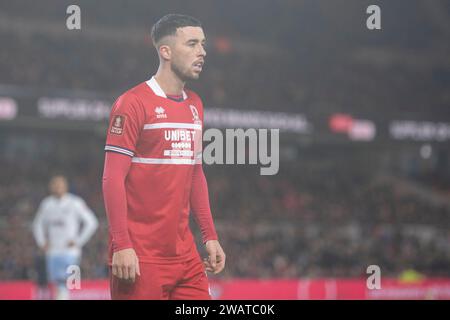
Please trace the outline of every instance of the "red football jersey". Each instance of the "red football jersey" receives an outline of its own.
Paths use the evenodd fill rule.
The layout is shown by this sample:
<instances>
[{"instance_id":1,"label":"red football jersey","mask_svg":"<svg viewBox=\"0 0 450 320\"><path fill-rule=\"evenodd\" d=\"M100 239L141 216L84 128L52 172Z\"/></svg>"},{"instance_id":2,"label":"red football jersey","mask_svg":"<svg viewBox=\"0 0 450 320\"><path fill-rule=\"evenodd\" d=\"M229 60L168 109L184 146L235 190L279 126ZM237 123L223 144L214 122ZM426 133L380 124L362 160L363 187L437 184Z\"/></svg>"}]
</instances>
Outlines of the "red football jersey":
<instances>
[{"instance_id":1,"label":"red football jersey","mask_svg":"<svg viewBox=\"0 0 450 320\"><path fill-rule=\"evenodd\" d=\"M149 263L168 262L179 263L191 258L196 251L193 236L189 227L190 196L194 164L201 162L201 150L203 118L203 105L198 95L189 90L183 91L183 100L178 102L168 98L153 77L149 81L144 82L129 90L119 97L112 108L106 142L105 151L116 152L132 157L132 164L125 183L128 213L127 218L129 235L140 261Z\"/></svg>"}]
</instances>

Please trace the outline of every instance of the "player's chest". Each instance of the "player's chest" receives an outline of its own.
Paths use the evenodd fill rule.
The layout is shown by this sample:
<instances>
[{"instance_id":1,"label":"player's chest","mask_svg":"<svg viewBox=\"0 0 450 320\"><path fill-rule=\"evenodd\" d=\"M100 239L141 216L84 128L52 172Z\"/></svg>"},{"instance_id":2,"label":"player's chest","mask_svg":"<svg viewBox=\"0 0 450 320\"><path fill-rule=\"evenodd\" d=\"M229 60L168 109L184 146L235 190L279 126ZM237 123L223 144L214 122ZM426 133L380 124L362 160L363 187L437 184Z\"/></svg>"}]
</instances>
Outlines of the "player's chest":
<instances>
[{"instance_id":1,"label":"player's chest","mask_svg":"<svg viewBox=\"0 0 450 320\"><path fill-rule=\"evenodd\" d=\"M194 103L190 102L186 102L184 103L175 103L148 104L145 109L146 111L146 118L144 126L147 125L162 123L174 123L197 124L201 124L200 119L200 115L197 107Z\"/></svg>"},{"instance_id":2,"label":"player's chest","mask_svg":"<svg viewBox=\"0 0 450 320\"><path fill-rule=\"evenodd\" d=\"M198 109L196 105L192 103L186 102L187 103L165 104L155 104L146 107L146 120L141 129L138 147L139 150L145 152L152 150L158 150L166 156L171 155L185 154L187 151L171 151L174 150L193 150L193 144L196 140L201 139L202 127L201 117Z\"/></svg>"},{"instance_id":3,"label":"player's chest","mask_svg":"<svg viewBox=\"0 0 450 320\"><path fill-rule=\"evenodd\" d=\"M53 228L60 228L65 229L70 225L76 222L76 218L75 209L69 206L60 206L56 205L48 207L49 213L46 219L47 225Z\"/></svg>"}]
</instances>

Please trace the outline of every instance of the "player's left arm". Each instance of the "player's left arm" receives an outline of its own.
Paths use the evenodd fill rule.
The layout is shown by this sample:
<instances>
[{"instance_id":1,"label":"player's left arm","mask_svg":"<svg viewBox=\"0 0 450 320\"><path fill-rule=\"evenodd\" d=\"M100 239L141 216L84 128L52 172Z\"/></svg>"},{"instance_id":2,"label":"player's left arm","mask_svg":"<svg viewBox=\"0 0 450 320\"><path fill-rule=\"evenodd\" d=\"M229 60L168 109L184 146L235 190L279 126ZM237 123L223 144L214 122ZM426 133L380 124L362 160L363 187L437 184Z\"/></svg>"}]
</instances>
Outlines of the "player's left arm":
<instances>
[{"instance_id":1,"label":"player's left arm","mask_svg":"<svg viewBox=\"0 0 450 320\"><path fill-rule=\"evenodd\" d=\"M226 257L224 251L219 243L212 216L209 203L209 197L207 181L203 171L202 164L195 164L194 169L190 201L190 202L194 217L201 230L203 243L205 244L208 255L208 259L204 261L207 271L212 272L216 274L222 271L225 265L225 261Z\"/></svg>"},{"instance_id":2,"label":"player's left arm","mask_svg":"<svg viewBox=\"0 0 450 320\"><path fill-rule=\"evenodd\" d=\"M199 147L199 153L198 155L194 145L194 154L196 158L200 155L200 161L194 165L190 201L190 205L195 219L200 228L202 235L202 239L209 257L204 262L207 271L212 272L216 274L222 271L225 265L225 261L226 257L224 251L219 243L212 216L210 207L207 181L202 167L201 158L201 135L199 135L196 143ZM200 100L199 105L200 117L203 125L203 107Z\"/></svg>"},{"instance_id":3,"label":"player's left arm","mask_svg":"<svg viewBox=\"0 0 450 320\"><path fill-rule=\"evenodd\" d=\"M32 230L37 244L42 250L47 251L49 245L45 230L46 220L46 215L48 212L46 208L46 202L42 201L40 205L35 218L32 224Z\"/></svg>"},{"instance_id":4,"label":"player's left arm","mask_svg":"<svg viewBox=\"0 0 450 320\"><path fill-rule=\"evenodd\" d=\"M83 199L79 199L76 204L77 208L77 212L79 217L83 224L83 227L77 239L73 239L77 246L81 247L85 245L94 233L98 227L98 220L95 215L92 211L87 205Z\"/></svg>"}]
</instances>

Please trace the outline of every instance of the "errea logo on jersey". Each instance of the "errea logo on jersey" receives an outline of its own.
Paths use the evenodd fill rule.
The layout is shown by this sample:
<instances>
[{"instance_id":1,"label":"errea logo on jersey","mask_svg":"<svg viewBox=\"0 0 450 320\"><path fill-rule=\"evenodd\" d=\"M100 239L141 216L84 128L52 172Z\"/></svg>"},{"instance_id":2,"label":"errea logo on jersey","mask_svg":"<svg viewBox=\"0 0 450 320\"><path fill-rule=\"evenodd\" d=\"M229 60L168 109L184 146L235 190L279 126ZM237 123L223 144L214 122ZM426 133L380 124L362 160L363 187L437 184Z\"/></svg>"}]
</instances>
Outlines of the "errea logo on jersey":
<instances>
[{"instance_id":1,"label":"errea logo on jersey","mask_svg":"<svg viewBox=\"0 0 450 320\"><path fill-rule=\"evenodd\" d=\"M159 106L154 109L154 110L156 114L156 117L159 119L163 118L167 118L167 114L165 113L165 109L163 107Z\"/></svg>"}]
</instances>

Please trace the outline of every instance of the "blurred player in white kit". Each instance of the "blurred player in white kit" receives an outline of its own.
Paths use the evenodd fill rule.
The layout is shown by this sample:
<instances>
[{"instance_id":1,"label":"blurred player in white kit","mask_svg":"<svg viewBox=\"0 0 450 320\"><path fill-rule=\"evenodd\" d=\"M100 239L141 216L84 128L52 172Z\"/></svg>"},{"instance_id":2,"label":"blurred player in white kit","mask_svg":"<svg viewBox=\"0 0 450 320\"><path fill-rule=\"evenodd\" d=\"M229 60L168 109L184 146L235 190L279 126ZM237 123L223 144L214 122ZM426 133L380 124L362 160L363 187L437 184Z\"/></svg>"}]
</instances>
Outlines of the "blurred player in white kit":
<instances>
[{"instance_id":1,"label":"blurred player in white kit","mask_svg":"<svg viewBox=\"0 0 450 320\"><path fill-rule=\"evenodd\" d=\"M54 285L56 291L54 298L61 300L69 299L69 292L66 286L67 272L67 268L71 265L79 265L81 257L81 252L83 245L85 245L98 227L98 221L93 212L89 209L84 200L77 196L68 192L68 186L67 179L61 175L56 175L50 179L49 187L51 195L43 199L40 205L33 223L33 233L38 246L45 252L46 258L48 279L50 283Z\"/></svg>"}]
</instances>

